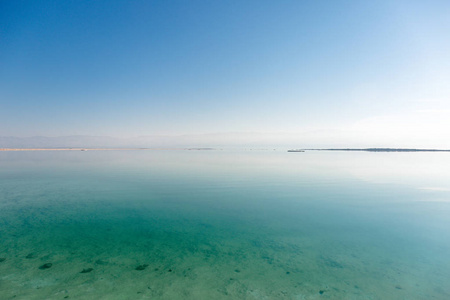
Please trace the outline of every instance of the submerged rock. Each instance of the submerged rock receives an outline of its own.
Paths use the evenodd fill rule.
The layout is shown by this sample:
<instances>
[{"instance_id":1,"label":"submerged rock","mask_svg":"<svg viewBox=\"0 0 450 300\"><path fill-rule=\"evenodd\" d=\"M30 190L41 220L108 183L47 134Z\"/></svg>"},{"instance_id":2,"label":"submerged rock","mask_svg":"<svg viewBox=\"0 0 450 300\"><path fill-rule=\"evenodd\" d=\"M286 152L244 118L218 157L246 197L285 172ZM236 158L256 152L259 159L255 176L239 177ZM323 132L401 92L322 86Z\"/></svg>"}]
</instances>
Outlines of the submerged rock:
<instances>
[{"instance_id":1,"label":"submerged rock","mask_svg":"<svg viewBox=\"0 0 450 300\"><path fill-rule=\"evenodd\" d=\"M44 269L47 269L52 267L52 263L46 263L42 265L38 268L42 270Z\"/></svg>"},{"instance_id":2,"label":"submerged rock","mask_svg":"<svg viewBox=\"0 0 450 300\"><path fill-rule=\"evenodd\" d=\"M87 269L83 269L80 273L88 273L94 270L92 269L94 268L85 268Z\"/></svg>"},{"instance_id":3,"label":"submerged rock","mask_svg":"<svg viewBox=\"0 0 450 300\"><path fill-rule=\"evenodd\" d=\"M30 253L24 258L28 259L32 259L37 257L36 256L34 253Z\"/></svg>"},{"instance_id":4,"label":"submerged rock","mask_svg":"<svg viewBox=\"0 0 450 300\"><path fill-rule=\"evenodd\" d=\"M2 262L6 260L6 258L2 257L0 258L0 262Z\"/></svg>"},{"instance_id":5,"label":"submerged rock","mask_svg":"<svg viewBox=\"0 0 450 300\"><path fill-rule=\"evenodd\" d=\"M135 268L135 270L142 271L140 270L145 270L148 266L148 264L142 264L144 265L140 265Z\"/></svg>"}]
</instances>

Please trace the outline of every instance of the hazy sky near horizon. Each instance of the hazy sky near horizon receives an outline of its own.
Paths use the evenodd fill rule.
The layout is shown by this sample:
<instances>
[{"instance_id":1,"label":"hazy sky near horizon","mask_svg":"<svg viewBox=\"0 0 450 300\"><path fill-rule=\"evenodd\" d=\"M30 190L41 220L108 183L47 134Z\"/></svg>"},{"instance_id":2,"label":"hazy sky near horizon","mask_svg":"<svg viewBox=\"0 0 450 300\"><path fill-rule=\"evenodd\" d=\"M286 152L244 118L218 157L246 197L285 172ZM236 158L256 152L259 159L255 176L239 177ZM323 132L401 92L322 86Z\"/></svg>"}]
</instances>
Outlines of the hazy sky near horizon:
<instances>
[{"instance_id":1,"label":"hazy sky near horizon","mask_svg":"<svg viewBox=\"0 0 450 300\"><path fill-rule=\"evenodd\" d=\"M450 0L414 1L200 1L16 1L0 1L0 136L15 136L105 135L121 137L147 135L172 135L223 132L286 132L294 135L309 132L321 132L323 139L342 137L356 145L361 141L378 146L393 140L399 145L450 147L450 75Z\"/></svg>"}]
</instances>

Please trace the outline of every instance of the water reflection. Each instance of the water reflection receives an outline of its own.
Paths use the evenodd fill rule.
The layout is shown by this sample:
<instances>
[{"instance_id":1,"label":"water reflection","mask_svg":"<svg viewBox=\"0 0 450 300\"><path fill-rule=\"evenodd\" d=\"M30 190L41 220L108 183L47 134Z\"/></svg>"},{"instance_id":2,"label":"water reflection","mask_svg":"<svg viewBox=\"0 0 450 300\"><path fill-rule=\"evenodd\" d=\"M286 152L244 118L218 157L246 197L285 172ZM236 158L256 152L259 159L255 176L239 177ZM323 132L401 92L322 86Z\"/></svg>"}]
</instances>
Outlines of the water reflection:
<instances>
[{"instance_id":1,"label":"water reflection","mask_svg":"<svg viewBox=\"0 0 450 300\"><path fill-rule=\"evenodd\" d=\"M124 298L134 295L164 299L174 298L291 299L314 299L320 295L336 299L366 298L385 299L446 299L449 295L450 264L447 255L450 250L450 209L447 194L450 171L441 167L450 161L445 153L373 153L319 152L289 153L281 151L152 151L14 152L0 153L0 212L2 244L0 250L0 279L8 284L0 285L0 293L9 297L59 299L63 297L96 299L113 295Z\"/></svg>"}]
</instances>

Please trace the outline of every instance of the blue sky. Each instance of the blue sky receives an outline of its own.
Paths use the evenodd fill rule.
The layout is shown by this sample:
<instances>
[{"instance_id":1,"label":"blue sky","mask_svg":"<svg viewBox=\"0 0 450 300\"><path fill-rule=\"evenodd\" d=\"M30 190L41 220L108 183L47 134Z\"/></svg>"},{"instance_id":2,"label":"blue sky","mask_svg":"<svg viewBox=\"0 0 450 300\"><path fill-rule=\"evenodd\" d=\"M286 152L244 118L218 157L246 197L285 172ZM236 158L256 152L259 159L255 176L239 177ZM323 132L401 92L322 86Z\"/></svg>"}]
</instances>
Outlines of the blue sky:
<instances>
[{"instance_id":1,"label":"blue sky","mask_svg":"<svg viewBox=\"0 0 450 300\"><path fill-rule=\"evenodd\" d=\"M397 141L399 145L450 146L446 140L450 132L450 1L72 1L33 1L0 1L0 136L17 136L104 135L122 137L146 135L173 135L230 132L282 132L296 135L319 131L323 140L342 138L356 145Z\"/></svg>"}]
</instances>

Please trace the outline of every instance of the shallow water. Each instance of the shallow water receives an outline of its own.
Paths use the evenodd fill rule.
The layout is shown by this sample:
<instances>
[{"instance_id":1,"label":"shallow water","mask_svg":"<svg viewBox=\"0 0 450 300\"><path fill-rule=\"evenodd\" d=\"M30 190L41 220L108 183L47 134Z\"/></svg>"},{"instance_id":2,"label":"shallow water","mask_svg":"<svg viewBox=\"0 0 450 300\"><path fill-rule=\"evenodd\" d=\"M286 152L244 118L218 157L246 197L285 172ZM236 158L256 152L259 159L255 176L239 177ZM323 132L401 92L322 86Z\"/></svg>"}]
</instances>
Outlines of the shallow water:
<instances>
[{"instance_id":1,"label":"shallow water","mask_svg":"<svg viewBox=\"0 0 450 300\"><path fill-rule=\"evenodd\" d=\"M0 152L0 299L450 299L450 155L446 153L385 153L321 152L289 153L282 151L122 151Z\"/></svg>"}]
</instances>

